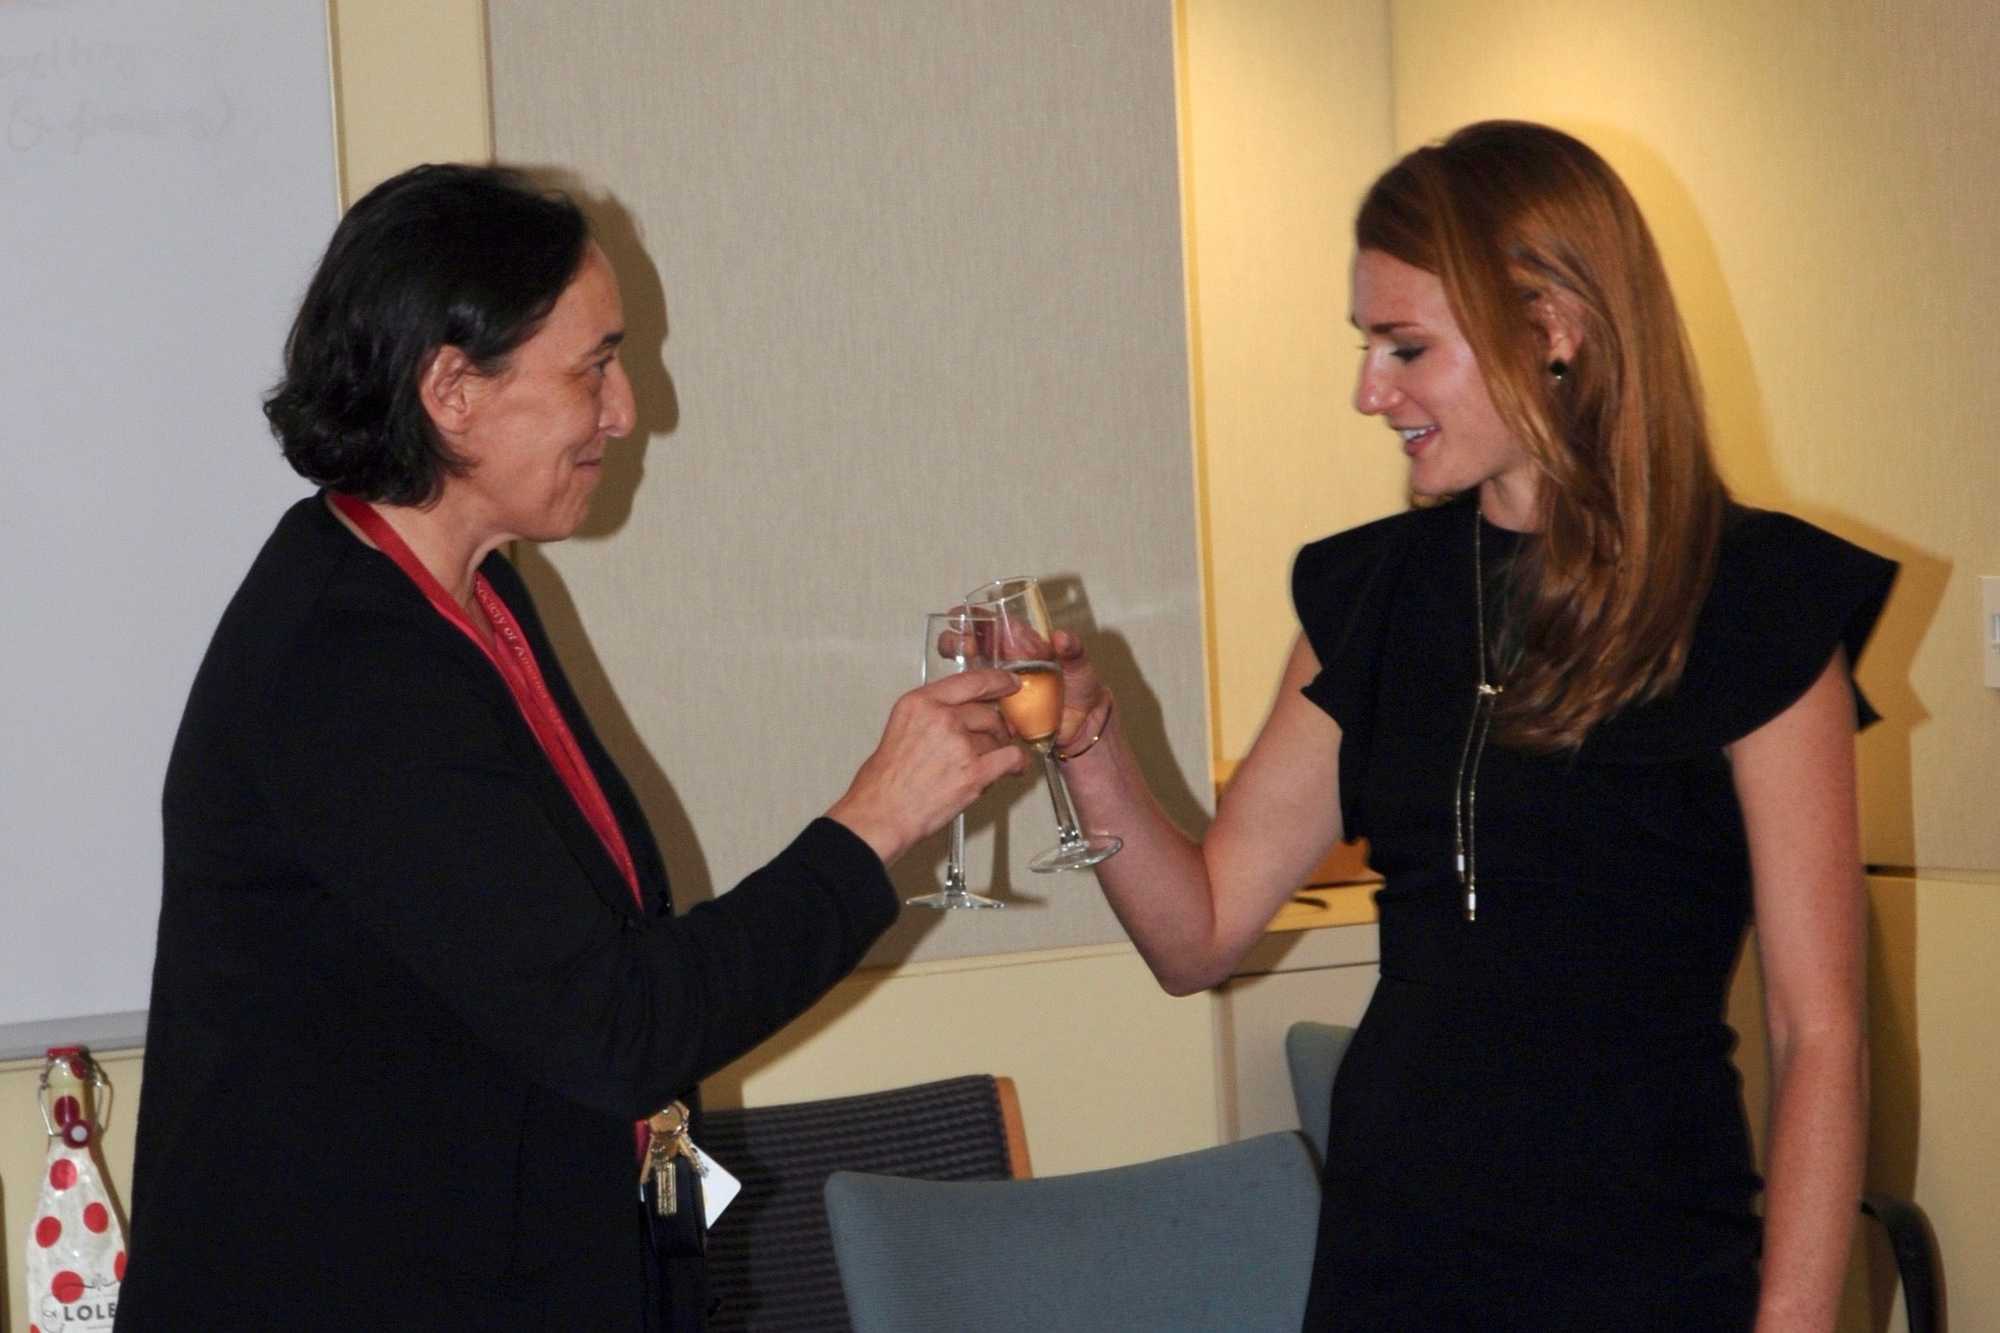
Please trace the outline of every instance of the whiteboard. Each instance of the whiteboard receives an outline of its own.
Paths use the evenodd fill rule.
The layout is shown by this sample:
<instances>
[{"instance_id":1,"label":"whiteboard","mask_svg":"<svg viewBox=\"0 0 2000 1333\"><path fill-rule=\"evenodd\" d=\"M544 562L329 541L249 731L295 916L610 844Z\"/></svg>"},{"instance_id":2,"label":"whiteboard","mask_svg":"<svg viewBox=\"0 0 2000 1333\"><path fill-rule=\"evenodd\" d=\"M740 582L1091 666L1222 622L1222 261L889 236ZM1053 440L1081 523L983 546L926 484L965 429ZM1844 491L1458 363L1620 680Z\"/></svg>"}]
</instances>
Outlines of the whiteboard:
<instances>
[{"instance_id":1,"label":"whiteboard","mask_svg":"<svg viewBox=\"0 0 2000 1333\"><path fill-rule=\"evenodd\" d=\"M193 674L220 612L283 506L308 489L284 464L261 418L260 397L278 375L284 332L338 214L325 0L0 0L0 449L10 481L0 491L0 894L6 927L0 978L0 1058L62 1038L135 1045L148 996L161 878L160 792L168 752Z\"/></svg>"}]
</instances>

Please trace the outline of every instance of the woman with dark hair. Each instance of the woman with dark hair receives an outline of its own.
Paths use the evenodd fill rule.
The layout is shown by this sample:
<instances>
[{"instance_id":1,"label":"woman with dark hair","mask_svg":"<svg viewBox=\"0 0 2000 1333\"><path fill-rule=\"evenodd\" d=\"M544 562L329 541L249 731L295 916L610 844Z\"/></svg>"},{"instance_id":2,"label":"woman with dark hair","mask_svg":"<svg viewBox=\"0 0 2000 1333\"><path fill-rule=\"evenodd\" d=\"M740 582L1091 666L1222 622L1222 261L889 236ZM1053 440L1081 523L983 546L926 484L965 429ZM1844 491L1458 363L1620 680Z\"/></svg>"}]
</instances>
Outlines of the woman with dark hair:
<instances>
[{"instance_id":1,"label":"woman with dark hair","mask_svg":"<svg viewBox=\"0 0 2000 1333\"><path fill-rule=\"evenodd\" d=\"M1064 643L1069 786L1085 818L1124 835L1124 852L1097 868L1109 900L1164 987L1179 994L1219 983L1334 841L1366 836L1380 872L1381 980L1337 1075L1309 1329L1831 1329L1860 1191L1864 1127L1863 905L1851 732L1875 718L1849 676L1888 593L1895 566L1797 519L1733 505L1713 468L1694 370L1665 273L1635 202L1610 167L1578 140L1543 126L1493 121L1409 154L1372 186L1357 216L1351 316L1364 341L1354 406L1395 430L1418 507L1306 546L1292 574L1301 628L1271 714L1199 844L1172 827L1151 800L1105 689L1074 643ZM1763 1211L1723 1010L1733 960L1755 917L1775 1083Z\"/></svg>"},{"instance_id":2,"label":"woman with dark hair","mask_svg":"<svg viewBox=\"0 0 2000 1333\"><path fill-rule=\"evenodd\" d=\"M583 520L609 444L635 425L617 281L575 205L499 168L420 167L374 189L342 221L304 299L267 412L292 466L325 489L285 513L223 617L193 687L165 780L165 879L134 1168L131 1250L119 1328L506 1329L698 1327L705 1303L693 1244L639 1209L635 1127L800 1013L857 963L897 910L884 867L1001 776L1025 765L987 702L1015 688L1007 672L972 672L905 695L845 794L735 891L674 917L659 848L571 690L503 543L562 540Z\"/></svg>"}]
</instances>

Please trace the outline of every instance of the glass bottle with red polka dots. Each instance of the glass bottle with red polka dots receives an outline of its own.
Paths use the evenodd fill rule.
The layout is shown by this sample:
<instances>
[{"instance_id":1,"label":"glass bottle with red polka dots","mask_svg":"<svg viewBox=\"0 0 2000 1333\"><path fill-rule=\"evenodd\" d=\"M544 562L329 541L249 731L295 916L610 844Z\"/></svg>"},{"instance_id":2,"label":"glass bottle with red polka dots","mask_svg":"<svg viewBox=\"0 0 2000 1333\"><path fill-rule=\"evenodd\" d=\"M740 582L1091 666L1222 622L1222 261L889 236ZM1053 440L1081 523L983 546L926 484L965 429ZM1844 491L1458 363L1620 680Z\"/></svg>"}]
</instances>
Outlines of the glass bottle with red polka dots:
<instances>
[{"instance_id":1,"label":"glass bottle with red polka dots","mask_svg":"<svg viewBox=\"0 0 2000 1333\"><path fill-rule=\"evenodd\" d=\"M45 1167L26 1239L24 1272L30 1333L108 1333L114 1321L126 1260L123 1226L105 1184L96 1144L111 1110L111 1085L83 1047L57 1047L48 1051L39 1091L47 1147Z\"/></svg>"}]
</instances>

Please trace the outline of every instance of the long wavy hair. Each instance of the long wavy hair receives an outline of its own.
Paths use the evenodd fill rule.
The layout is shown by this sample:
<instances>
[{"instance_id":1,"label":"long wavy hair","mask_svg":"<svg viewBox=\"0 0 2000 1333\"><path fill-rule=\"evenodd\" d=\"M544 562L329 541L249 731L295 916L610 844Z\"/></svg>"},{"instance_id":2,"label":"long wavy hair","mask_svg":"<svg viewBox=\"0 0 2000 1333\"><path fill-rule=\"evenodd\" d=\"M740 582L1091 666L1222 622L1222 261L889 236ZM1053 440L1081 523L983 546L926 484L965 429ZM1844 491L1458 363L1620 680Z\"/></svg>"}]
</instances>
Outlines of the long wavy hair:
<instances>
[{"instance_id":1,"label":"long wavy hair","mask_svg":"<svg viewBox=\"0 0 2000 1333\"><path fill-rule=\"evenodd\" d=\"M1439 144L1412 151L1374 183L1356 216L1355 243L1436 274L1481 370L1495 409L1541 471L1539 537L1523 544L1511 571L1510 608L1500 639L1505 687L1495 710L1497 737L1537 752L1574 750L1597 722L1628 706L1672 692L1682 676L1697 616L1711 579L1729 496L1715 469L1694 361L1656 246L1630 191L1595 151L1561 131L1525 122L1491 121L1466 126ZM1558 316L1576 330L1576 349L1560 379L1551 371L1546 331Z\"/></svg>"}]
</instances>

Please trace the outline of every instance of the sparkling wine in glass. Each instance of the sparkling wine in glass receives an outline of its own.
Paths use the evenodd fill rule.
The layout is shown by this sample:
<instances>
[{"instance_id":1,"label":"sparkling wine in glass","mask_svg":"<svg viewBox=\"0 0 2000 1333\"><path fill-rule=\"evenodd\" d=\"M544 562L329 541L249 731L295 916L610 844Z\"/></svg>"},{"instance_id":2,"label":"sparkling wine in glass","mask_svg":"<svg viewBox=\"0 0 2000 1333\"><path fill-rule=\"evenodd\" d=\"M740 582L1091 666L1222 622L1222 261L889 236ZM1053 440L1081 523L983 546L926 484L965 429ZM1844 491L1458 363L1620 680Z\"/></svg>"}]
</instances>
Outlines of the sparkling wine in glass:
<instances>
[{"instance_id":1,"label":"sparkling wine in glass","mask_svg":"<svg viewBox=\"0 0 2000 1333\"><path fill-rule=\"evenodd\" d=\"M1054 654L1052 625L1038 579L1017 576L994 581L967 595L967 607L992 614L993 665L1013 672L1022 684L1017 692L998 701L1010 729L1041 756L1058 828L1058 845L1030 859L1029 869L1042 873L1089 868L1116 853L1123 846L1120 838L1104 833L1084 833L1080 828L1054 752L1054 737L1060 722L1063 698L1062 670Z\"/></svg>"},{"instance_id":2,"label":"sparkling wine in glass","mask_svg":"<svg viewBox=\"0 0 2000 1333\"><path fill-rule=\"evenodd\" d=\"M926 614L923 653L923 682L928 683L971 669L989 667L993 664L986 651L994 638L993 617L984 611L962 606L951 611ZM942 910L1004 908L1004 902L969 891L964 868L965 819L962 812L952 818L944 883L940 891L908 899L909 904Z\"/></svg>"}]
</instances>

